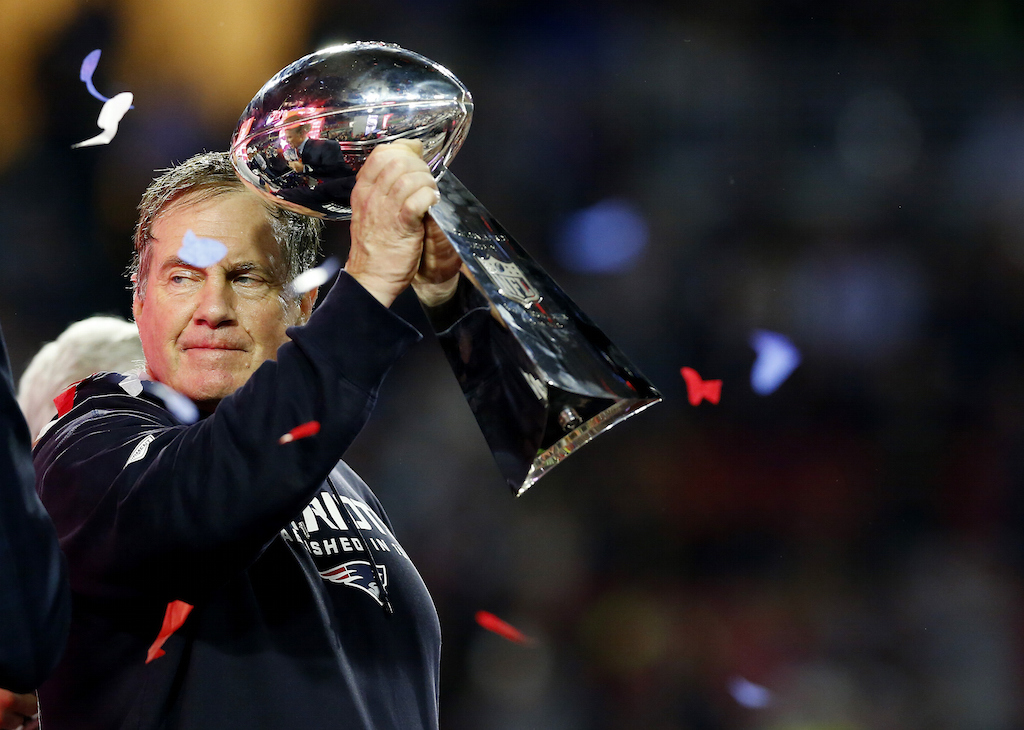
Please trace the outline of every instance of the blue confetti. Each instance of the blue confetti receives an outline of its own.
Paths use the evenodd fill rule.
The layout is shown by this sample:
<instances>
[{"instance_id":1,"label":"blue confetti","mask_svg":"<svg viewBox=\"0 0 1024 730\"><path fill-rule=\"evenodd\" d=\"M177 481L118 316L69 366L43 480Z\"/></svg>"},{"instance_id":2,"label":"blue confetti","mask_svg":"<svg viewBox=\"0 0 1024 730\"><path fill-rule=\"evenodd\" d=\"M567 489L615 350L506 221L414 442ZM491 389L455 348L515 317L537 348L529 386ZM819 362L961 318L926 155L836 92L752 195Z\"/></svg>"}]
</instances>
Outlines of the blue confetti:
<instances>
[{"instance_id":1,"label":"blue confetti","mask_svg":"<svg viewBox=\"0 0 1024 730\"><path fill-rule=\"evenodd\" d=\"M750 346L758 353L751 372L751 385L754 391L761 395L771 394L784 382L801 362L801 353L785 335L765 330L755 330L749 341Z\"/></svg>"},{"instance_id":2,"label":"blue confetti","mask_svg":"<svg viewBox=\"0 0 1024 730\"><path fill-rule=\"evenodd\" d=\"M183 235L182 244L176 255L184 262L198 268L206 268L212 266L222 260L227 254L227 247L219 241L214 239L199 237L190 229Z\"/></svg>"},{"instance_id":3,"label":"blue confetti","mask_svg":"<svg viewBox=\"0 0 1024 730\"><path fill-rule=\"evenodd\" d=\"M635 265L648 244L649 232L646 220L640 211L632 204L624 200L612 198L576 212L566 220L554 241L555 254L562 266L570 271L586 273L618 273L627 271Z\"/></svg>"},{"instance_id":4,"label":"blue confetti","mask_svg":"<svg viewBox=\"0 0 1024 730\"><path fill-rule=\"evenodd\" d=\"M770 706L774 700L772 691L740 676L735 676L729 680L728 687L730 693L737 703L744 707L752 709L762 709Z\"/></svg>"},{"instance_id":5,"label":"blue confetti","mask_svg":"<svg viewBox=\"0 0 1024 730\"><path fill-rule=\"evenodd\" d=\"M80 78L85 84L90 94L105 103L110 100L98 92L94 85L93 76L99 61L101 54L101 49L96 49L89 53L83 61L80 72Z\"/></svg>"}]
</instances>

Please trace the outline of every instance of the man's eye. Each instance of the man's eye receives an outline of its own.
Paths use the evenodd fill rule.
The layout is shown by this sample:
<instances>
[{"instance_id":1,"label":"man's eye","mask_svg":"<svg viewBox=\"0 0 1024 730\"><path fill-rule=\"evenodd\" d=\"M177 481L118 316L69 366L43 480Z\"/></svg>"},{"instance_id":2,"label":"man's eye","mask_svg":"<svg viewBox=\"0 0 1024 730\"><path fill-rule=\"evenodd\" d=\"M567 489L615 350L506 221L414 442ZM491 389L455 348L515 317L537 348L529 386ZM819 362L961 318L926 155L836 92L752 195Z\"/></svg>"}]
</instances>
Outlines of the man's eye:
<instances>
[{"instance_id":1,"label":"man's eye","mask_svg":"<svg viewBox=\"0 0 1024 730\"><path fill-rule=\"evenodd\" d=\"M263 283L262 280L254 276L246 275L241 275L235 278L235 282L240 284L244 286L255 286Z\"/></svg>"}]
</instances>

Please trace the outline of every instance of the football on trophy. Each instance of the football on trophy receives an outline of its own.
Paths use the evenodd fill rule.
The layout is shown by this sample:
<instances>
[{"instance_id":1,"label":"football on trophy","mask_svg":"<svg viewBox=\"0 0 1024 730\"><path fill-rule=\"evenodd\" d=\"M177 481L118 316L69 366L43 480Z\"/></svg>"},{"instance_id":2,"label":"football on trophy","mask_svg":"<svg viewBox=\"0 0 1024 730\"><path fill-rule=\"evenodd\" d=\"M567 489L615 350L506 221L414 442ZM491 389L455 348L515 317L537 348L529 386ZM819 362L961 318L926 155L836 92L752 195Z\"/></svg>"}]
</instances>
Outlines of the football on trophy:
<instances>
[{"instance_id":1,"label":"football on trophy","mask_svg":"<svg viewBox=\"0 0 1024 730\"><path fill-rule=\"evenodd\" d=\"M295 61L271 78L250 102L240 119L230 142L231 163L243 181L276 204L304 214L334 220L351 218L349 197L359 169L376 144L403 139L417 139L423 144L423 156L436 178L442 175L464 140L471 122L473 103L469 91L448 69L418 54L390 43L360 42L326 48Z\"/></svg>"}]
</instances>

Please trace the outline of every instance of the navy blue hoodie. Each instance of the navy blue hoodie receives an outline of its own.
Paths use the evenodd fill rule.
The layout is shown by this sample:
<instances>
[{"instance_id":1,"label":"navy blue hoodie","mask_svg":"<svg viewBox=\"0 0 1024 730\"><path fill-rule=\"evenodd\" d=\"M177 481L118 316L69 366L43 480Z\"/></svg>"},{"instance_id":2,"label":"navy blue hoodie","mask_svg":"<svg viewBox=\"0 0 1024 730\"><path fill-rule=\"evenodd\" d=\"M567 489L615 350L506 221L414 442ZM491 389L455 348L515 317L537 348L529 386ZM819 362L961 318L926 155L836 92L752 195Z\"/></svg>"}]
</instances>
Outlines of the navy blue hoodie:
<instances>
[{"instance_id":1,"label":"navy blue hoodie","mask_svg":"<svg viewBox=\"0 0 1024 730\"><path fill-rule=\"evenodd\" d=\"M68 629L71 604L64 563L51 522L33 489L34 477L30 452L29 430L16 401L5 344L0 332L0 687L20 693L34 690L45 678L60 657Z\"/></svg>"},{"instance_id":2,"label":"navy blue hoodie","mask_svg":"<svg viewBox=\"0 0 1024 730\"><path fill-rule=\"evenodd\" d=\"M396 730L436 729L440 635L436 612L422 579L395 538L383 509L367 486L339 459L367 419L386 371L419 333L381 305L344 272L307 325L287 331L292 340L208 417L188 426L178 421L149 387L123 375L103 374L82 381L36 449L37 488L55 524L69 567L73 600L71 633L64 658L40 691L41 721L46 730L73 728L276 728ZM157 648L168 606L179 600L195 607ZM281 445L279 437L312 420L320 423L319 433Z\"/></svg>"}]
</instances>

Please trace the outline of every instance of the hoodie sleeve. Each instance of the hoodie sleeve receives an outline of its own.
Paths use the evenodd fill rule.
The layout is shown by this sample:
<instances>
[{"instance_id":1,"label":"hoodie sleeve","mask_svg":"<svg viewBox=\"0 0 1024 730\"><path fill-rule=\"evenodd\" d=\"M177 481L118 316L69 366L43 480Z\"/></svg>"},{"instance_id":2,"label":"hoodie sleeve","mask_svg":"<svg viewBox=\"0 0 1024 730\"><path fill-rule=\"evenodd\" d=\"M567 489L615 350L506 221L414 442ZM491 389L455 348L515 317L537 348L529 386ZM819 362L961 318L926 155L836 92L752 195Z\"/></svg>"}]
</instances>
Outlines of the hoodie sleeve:
<instances>
[{"instance_id":1,"label":"hoodie sleeve","mask_svg":"<svg viewBox=\"0 0 1024 730\"><path fill-rule=\"evenodd\" d=\"M64 559L60 552L54 528L33 488L34 481L28 428L16 402L5 344L0 332L0 686L15 692L27 692L35 689L48 675L60 657L67 636L70 619L70 597Z\"/></svg>"},{"instance_id":2,"label":"hoodie sleeve","mask_svg":"<svg viewBox=\"0 0 1024 730\"><path fill-rule=\"evenodd\" d=\"M89 386L80 386L74 408L39 442L35 458L40 496L52 514L69 566L74 591L99 597L127 597L143 593L192 602L249 565L281 528L304 508L370 416L380 383L394 362L420 334L380 304L344 272L306 326L289 329L291 340L279 349L276 361L266 361L238 391L221 401L213 414L196 424L179 425L168 412L145 399L109 388L105 394L89 397ZM312 420L321 425L318 434L281 445L279 437Z\"/></svg>"}]
</instances>

